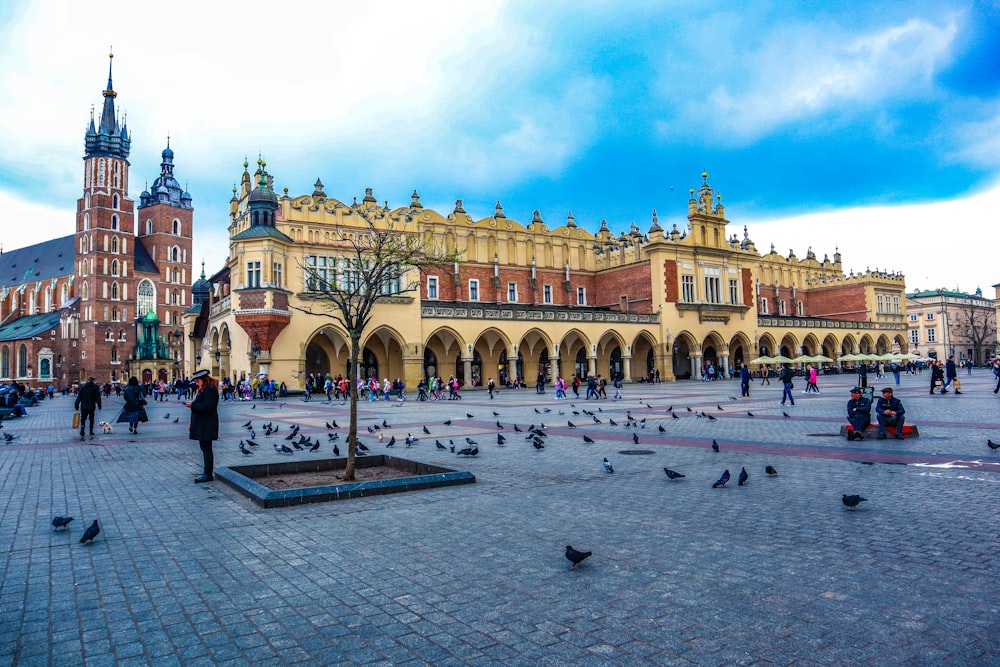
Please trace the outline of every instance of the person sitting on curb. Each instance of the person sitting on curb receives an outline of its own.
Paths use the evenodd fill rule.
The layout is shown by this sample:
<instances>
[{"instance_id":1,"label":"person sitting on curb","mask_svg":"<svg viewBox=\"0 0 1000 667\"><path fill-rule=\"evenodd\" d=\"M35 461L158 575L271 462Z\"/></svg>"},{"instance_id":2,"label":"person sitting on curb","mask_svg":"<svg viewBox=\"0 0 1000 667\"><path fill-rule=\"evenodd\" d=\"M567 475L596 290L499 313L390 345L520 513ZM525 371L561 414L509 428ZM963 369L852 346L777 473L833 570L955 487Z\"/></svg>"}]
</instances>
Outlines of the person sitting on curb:
<instances>
[{"instance_id":1,"label":"person sitting on curb","mask_svg":"<svg viewBox=\"0 0 1000 667\"><path fill-rule=\"evenodd\" d=\"M847 437L850 442L856 439L864 439L864 433L870 423L870 413L872 405L870 399L864 396L860 387L853 387L850 392L851 397L847 404L847 412L849 424Z\"/></svg>"},{"instance_id":2,"label":"person sitting on curb","mask_svg":"<svg viewBox=\"0 0 1000 667\"><path fill-rule=\"evenodd\" d=\"M905 410L900 400L894 397L892 387L884 387L881 395L876 404L876 415L879 426L877 439L887 439L887 426L895 427L896 439L904 439L903 430Z\"/></svg>"}]
</instances>

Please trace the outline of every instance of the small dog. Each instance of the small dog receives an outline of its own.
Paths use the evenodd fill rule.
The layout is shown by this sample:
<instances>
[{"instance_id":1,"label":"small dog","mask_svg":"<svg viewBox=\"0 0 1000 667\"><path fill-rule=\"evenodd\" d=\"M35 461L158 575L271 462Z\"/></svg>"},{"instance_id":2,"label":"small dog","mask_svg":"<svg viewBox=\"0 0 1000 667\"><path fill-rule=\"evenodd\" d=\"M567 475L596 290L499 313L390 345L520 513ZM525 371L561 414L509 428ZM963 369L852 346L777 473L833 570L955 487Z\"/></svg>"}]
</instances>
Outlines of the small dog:
<instances>
[{"instance_id":1,"label":"small dog","mask_svg":"<svg viewBox=\"0 0 1000 667\"><path fill-rule=\"evenodd\" d=\"M113 428L110 423L105 421L98 422L98 426L102 428L105 434L109 434L113 433Z\"/></svg>"}]
</instances>

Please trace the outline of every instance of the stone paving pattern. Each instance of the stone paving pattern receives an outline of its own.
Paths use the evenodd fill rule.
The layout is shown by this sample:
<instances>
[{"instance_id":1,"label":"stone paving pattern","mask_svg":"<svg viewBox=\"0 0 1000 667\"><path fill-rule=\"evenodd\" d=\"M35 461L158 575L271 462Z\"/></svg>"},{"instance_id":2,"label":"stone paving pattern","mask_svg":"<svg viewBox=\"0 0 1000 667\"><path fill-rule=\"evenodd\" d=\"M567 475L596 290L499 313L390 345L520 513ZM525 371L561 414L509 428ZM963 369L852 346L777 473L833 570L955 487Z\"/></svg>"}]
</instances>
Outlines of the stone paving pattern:
<instances>
[{"instance_id":1,"label":"stone paving pattern","mask_svg":"<svg viewBox=\"0 0 1000 667\"><path fill-rule=\"evenodd\" d=\"M195 486L201 454L187 435L188 412L174 400L149 406L150 421L133 437L123 428L81 443L70 428L72 398L46 400L24 419L2 422L15 439L0 449L0 662L22 665L319 664L396 665L631 665L979 665L1000 663L1000 579L996 573L1000 455L987 449L986 438L1000 439L992 373L963 377L964 395L928 396L928 375L904 376L898 394L921 435L919 439L853 442L836 437L854 376L822 377L819 396L795 392L796 406L781 408L779 385L753 386L751 399L738 399L737 381L626 386L622 401L555 400L531 390L503 391L491 402L485 392L467 392L461 402L359 403L362 427L388 419L399 456L472 471L476 484L297 507L262 510L220 482ZM230 403L222 405L223 438L216 446L217 466L287 460L268 447L294 423L325 441L320 452L296 458L332 456L323 422L334 419L346 428L348 406L292 398L284 404ZM468 460L434 448L434 438L462 443L467 436L479 441L480 456ZM537 452L511 425L546 424L547 448ZM247 459L236 448L248 418L258 425L259 452ZM595 553L579 570L567 571L565 545ZM647 422L636 445L624 424L626 409ZM103 530L92 546L78 544L80 534L97 517ZM67 533L52 531L50 520L61 513L76 517ZM869 498L853 513L839 502L844 492ZM265 439L259 426L267 420L281 425L280 435ZM111 398L98 416L113 421L121 402ZM724 490L710 487L726 467L734 479ZM602 425L571 411L599 408ZM505 425L506 447L496 446L497 418ZM664 465L687 474L683 481L666 480ZM365 431L361 440L377 452L385 447ZM744 488L734 481L744 465L752 477ZM401 446L408 431L421 438L411 449ZM613 475L601 469L605 455L615 464ZM621 455L632 449L652 449L652 455ZM773 479L762 474L767 463L780 471ZM697 418L686 406L718 418Z\"/></svg>"}]
</instances>

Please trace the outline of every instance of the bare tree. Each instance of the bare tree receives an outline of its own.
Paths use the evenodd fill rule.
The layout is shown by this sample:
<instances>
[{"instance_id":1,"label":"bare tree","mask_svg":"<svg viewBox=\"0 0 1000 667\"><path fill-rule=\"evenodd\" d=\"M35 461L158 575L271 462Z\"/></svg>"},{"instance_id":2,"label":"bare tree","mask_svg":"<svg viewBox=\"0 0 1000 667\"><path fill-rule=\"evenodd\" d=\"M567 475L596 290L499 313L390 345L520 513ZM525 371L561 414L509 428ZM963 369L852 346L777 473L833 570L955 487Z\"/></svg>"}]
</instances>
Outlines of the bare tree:
<instances>
[{"instance_id":1,"label":"bare tree","mask_svg":"<svg viewBox=\"0 0 1000 667\"><path fill-rule=\"evenodd\" d=\"M997 334L995 310L992 304L984 305L970 301L956 304L951 309L949 316L952 344L962 342L972 347L973 362L978 366L983 363L982 354L984 346L991 343L995 339Z\"/></svg>"},{"instance_id":2,"label":"bare tree","mask_svg":"<svg viewBox=\"0 0 1000 667\"><path fill-rule=\"evenodd\" d=\"M421 284L419 276L427 268L442 266L458 261L458 252L432 247L429 237L422 237L416 230L400 230L396 226L407 218L393 220L387 209L366 208L355 205L352 209L362 223L358 227L339 228L337 232L340 260L338 266L321 269L315 266L303 266L307 288L300 296L302 300L312 302L308 308L293 306L296 310L333 319L343 326L350 340L350 358L347 376L350 394L350 420L345 481L354 481L357 444L357 372L363 334L371 320L374 306L381 301L419 290Z\"/></svg>"}]
</instances>

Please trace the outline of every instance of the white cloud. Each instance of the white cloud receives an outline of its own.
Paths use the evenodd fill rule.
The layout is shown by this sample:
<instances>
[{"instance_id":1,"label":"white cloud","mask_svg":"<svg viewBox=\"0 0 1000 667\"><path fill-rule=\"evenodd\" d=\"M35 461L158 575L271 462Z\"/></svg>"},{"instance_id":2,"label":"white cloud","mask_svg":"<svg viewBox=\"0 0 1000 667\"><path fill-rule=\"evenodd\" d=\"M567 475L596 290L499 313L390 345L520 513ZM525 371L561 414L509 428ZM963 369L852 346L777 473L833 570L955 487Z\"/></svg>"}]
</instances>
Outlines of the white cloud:
<instances>
[{"instance_id":1,"label":"white cloud","mask_svg":"<svg viewBox=\"0 0 1000 667\"><path fill-rule=\"evenodd\" d=\"M826 253L831 258L838 247L842 256L845 273L876 269L903 272L907 290L946 288L972 292L979 286L987 297L993 297L991 286L1000 282L1000 277L992 235L1000 208L1000 183L990 189L971 196L926 204L860 207L772 220L738 221L748 225L750 237L763 255L773 243L780 254L786 255L791 248L799 259L803 259L810 246L820 260Z\"/></svg>"},{"instance_id":2,"label":"white cloud","mask_svg":"<svg viewBox=\"0 0 1000 667\"><path fill-rule=\"evenodd\" d=\"M707 123L718 133L712 138L728 142L742 143L759 138L786 124L816 117L833 109L850 115L856 108L873 109L888 98L916 99L933 95L932 75L947 59L958 29L953 19L939 26L918 18L903 23L853 37L848 33L833 26L797 25L783 27L769 34L763 48L743 53L733 51L728 81L711 87L707 94L696 94L685 110L686 122L694 118ZM659 125L661 132L670 133L673 123L665 121Z\"/></svg>"}]
</instances>

